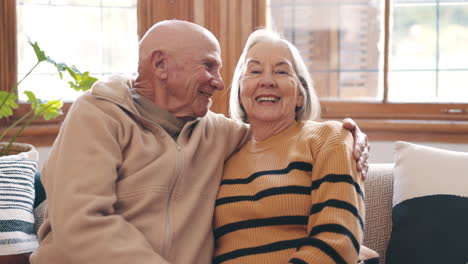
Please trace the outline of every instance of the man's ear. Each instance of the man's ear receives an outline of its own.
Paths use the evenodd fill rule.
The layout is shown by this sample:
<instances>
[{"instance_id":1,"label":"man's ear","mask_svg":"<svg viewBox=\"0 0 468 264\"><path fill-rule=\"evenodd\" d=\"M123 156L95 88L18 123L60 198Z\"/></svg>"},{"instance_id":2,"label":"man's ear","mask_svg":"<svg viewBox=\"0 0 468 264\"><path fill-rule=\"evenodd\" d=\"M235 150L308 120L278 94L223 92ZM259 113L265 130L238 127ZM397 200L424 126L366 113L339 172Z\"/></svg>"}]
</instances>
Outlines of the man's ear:
<instances>
[{"instance_id":1,"label":"man's ear","mask_svg":"<svg viewBox=\"0 0 468 264\"><path fill-rule=\"evenodd\" d=\"M155 50L152 52L151 59L151 64L156 75L158 77L161 79L167 79L168 75L167 72L167 57L165 53L163 51L159 50Z\"/></svg>"}]
</instances>

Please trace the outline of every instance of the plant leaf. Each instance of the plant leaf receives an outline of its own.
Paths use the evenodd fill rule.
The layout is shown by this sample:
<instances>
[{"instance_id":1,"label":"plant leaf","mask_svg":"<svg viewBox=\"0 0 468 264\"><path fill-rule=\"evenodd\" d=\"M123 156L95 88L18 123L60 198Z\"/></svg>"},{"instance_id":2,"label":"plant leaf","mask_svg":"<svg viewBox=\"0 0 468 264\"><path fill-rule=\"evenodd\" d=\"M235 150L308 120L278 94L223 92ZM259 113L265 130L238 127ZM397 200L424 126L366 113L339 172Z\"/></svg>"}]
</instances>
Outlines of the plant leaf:
<instances>
[{"instance_id":1,"label":"plant leaf","mask_svg":"<svg viewBox=\"0 0 468 264\"><path fill-rule=\"evenodd\" d=\"M56 100L52 100L54 101L50 101L43 103L41 101L40 106L35 109L35 114L38 115L42 116L45 120L49 120L57 117L61 115L62 113L61 109L63 105L62 101Z\"/></svg>"},{"instance_id":2,"label":"plant leaf","mask_svg":"<svg viewBox=\"0 0 468 264\"><path fill-rule=\"evenodd\" d=\"M69 81L71 82L68 82L71 88L75 89L77 91L84 91L89 90L92 86L98 79L89 75L89 72L81 73L79 73L79 71L75 69L75 71L71 71L74 73L73 79L74 77L75 82Z\"/></svg>"},{"instance_id":3,"label":"plant leaf","mask_svg":"<svg viewBox=\"0 0 468 264\"><path fill-rule=\"evenodd\" d=\"M13 109L19 108L16 102L17 98L16 94L3 91L0 91L0 102L4 102L4 103L0 108L0 118L8 117L12 115L13 113Z\"/></svg>"},{"instance_id":4,"label":"plant leaf","mask_svg":"<svg viewBox=\"0 0 468 264\"><path fill-rule=\"evenodd\" d=\"M70 67L66 67L66 69L69 74L75 81L75 82L79 82L81 74L76 68L77 67L74 66Z\"/></svg>"},{"instance_id":5,"label":"plant leaf","mask_svg":"<svg viewBox=\"0 0 468 264\"><path fill-rule=\"evenodd\" d=\"M85 91L90 89L91 87L98 79L89 75L89 72L82 73L73 65L69 67L64 63L57 63L56 61L49 57L47 57L47 61L55 66L58 72L61 79L63 79L63 72L67 72L72 78L75 81L70 81L67 83L71 86L70 87L77 91Z\"/></svg>"},{"instance_id":6,"label":"plant leaf","mask_svg":"<svg viewBox=\"0 0 468 264\"><path fill-rule=\"evenodd\" d=\"M44 51L40 49L40 48L37 42L34 42L34 43L30 40L28 40L28 42L33 48L38 60L38 62L41 62L47 60L47 56L46 56Z\"/></svg>"},{"instance_id":7,"label":"plant leaf","mask_svg":"<svg viewBox=\"0 0 468 264\"><path fill-rule=\"evenodd\" d=\"M30 91L24 91L24 93L28 98L27 102L31 103L31 107L33 110L37 109L38 105L42 102L39 100L38 100L34 93Z\"/></svg>"},{"instance_id":8,"label":"plant leaf","mask_svg":"<svg viewBox=\"0 0 468 264\"><path fill-rule=\"evenodd\" d=\"M79 83L79 90L84 91L89 90L92 86L98 79L89 75L89 72L86 72L81 75L81 79Z\"/></svg>"}]
</instances>

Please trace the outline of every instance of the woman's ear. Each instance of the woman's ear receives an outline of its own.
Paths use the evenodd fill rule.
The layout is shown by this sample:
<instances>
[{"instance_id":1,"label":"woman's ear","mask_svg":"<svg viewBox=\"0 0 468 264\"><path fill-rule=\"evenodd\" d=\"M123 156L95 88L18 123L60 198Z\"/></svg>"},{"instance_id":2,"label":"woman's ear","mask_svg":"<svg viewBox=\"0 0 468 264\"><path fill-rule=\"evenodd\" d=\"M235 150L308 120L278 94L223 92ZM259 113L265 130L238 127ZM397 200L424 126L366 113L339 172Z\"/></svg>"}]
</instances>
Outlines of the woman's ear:
<instances>
[{"instance_id":1,"label":"woman's ear","mask_svg":"<svg viewBox=\"0 0 468 264\"><path fill-rule=\"evenodd\" d=\"M152 52L151 59L151 65L157 77L164 80L167 79L168 75L167 70L167 57L162 50L155 50Z\"/></svg>"},{"instance_id":2,"label":"woman's ear","mask_svg":"<svg viewBox=\"0 0 468 264\"><path fill-rule=\"evenodd\" d=\"M302 94L298 88L298 96L296 98L296 105L297 107L301 107L303 105L304 99L303 95Z\"/></svg>"}]
</instances>

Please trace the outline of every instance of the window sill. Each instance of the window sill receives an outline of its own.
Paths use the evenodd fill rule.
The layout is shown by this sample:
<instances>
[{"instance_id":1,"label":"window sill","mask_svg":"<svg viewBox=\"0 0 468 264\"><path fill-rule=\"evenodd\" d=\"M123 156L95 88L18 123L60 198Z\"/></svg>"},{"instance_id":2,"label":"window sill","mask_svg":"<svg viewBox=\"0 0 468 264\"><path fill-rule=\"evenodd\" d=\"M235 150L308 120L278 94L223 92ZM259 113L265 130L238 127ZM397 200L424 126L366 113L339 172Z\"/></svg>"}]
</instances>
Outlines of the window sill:
<instances>
[{"instance_id":1,"label":"window sill","mask_svg":"<svg viewBox=\"0 0 468 264\"><path fill-rule=\"evenodd\" d=\"M33 145L37 147L44 146L51 146L53 143L60 129L60 123L52 123L50 124L37 124L31 125L24 130L21 134L16 140L16 142L28 143ZM10 131L7 136L3 141L7 141L18 131L18 127Z\"/></svg>"},{"instance_id":2,"label":"window sill","mask_svg":"<svg viewBox=\"0 0 468 264\"><path fill-rule=\"evenodd\" d=\"M354 119L362 130L366 133L371 141L396 141L401 140L405 141L426 142L464 143L468 143L468 121L431 121L409 120L392 120L370 119ZM57 123L55 124L37 124L30 126L24 130L20 137L17 138L17 142L22 142L32 144L35 146L51 146L57 135L61 125ZM8 134L13 135L14 131Z\"/></svg>"},{"instance_id":3,"label":"window sill","mask_svg":"<svg viewBox=\"0 0 468 264\"><path fill-rule=\"evenodd\" d=\"M400 140L404 141L427 142L463 143L468 143L468 121L433 121L411 120L400 120L354 119L359 126L368 136L370 141L396 141Z\"/></svg>"}]
</instances>

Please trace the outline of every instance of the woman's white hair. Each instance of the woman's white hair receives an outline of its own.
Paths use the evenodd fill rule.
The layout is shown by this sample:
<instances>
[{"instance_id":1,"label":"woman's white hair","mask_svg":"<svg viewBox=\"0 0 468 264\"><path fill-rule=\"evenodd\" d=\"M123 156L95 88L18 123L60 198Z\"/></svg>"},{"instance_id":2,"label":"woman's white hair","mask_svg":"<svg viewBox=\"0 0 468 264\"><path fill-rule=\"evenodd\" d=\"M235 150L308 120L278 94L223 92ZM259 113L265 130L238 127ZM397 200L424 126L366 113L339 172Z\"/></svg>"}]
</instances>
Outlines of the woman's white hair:
<instances>
[{"instance_id":1,"label":"woman's white hair","mask_svg":"<svg viewBox=\"0 0 468 264\"><path fill-rule=\"evenodd\" d=\"M297 48L287 40L283 38L277 33L271 30L265 29L259 29L250 34L243 51L239 59L233 76L230 95L230 115L233 119L248 123L247 115L239 100L241 78L245 71L246 65L246 57L249 50L256 44L266 42L281 42L287 45L292 55L293 61L293 66L298 78L299 89L303 97L303 103L301 107L296 107L296 115L295 119L298 121L303 120L317 120L320 116L320 103L316 94L310 74Z\"/></svg>"}]
</instances>

